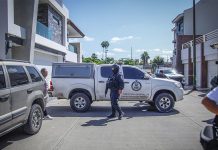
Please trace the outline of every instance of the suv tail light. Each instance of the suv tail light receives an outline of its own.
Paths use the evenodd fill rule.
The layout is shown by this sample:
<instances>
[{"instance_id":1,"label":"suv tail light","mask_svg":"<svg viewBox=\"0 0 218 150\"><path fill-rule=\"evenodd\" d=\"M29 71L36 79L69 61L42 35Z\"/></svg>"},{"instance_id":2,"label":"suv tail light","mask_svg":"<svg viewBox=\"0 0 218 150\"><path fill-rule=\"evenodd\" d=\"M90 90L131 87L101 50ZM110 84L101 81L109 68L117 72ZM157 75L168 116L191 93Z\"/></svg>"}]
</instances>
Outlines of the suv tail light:
<instances>
[{"instance_id":1,"label":"suv tail light","mask_svg":"<svg viewBox=\"0 0 218 150\"><path fill-rule=\"evenodd\" d=\"M53 91L54 90L53 85L51 80L50 83L50 87L49 91Z\"/></svg>"}]
</instances>

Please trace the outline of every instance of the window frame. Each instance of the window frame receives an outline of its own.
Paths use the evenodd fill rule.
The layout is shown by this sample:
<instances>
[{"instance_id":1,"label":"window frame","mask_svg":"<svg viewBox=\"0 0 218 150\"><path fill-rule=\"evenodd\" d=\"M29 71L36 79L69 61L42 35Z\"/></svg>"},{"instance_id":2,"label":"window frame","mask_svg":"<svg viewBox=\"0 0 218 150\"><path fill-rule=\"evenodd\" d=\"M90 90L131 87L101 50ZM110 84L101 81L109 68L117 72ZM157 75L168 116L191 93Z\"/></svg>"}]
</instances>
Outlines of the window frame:
<instances>
[{"instance_id":1,"label":"window frame","mask_svg":"<svg viewBox=\"0 0 218 150\"><path fill-rule=\"evenodd\" d=\"M125 78L125 70L124 72L125 68L129 68L134 69L138 71L143 73L145 77L145 73L139 69L132 67L124 66L122 67L123 73L123 75L124 79L129 80L146 80L142 78L140 79L135 79L137 78L132 79L128 78Z\"/></svg>"},{"instance_id":2,"label":"window frame","mask_svg":"<svg viewBox=\"0 0 218 150\"><path fill-rule=\"evenodd\" d=\"M87 64L74 65L66 64L56 64L58 65L53 65L52 68L52 78L70 78L74 79L78 78L85 79L93 79L94 77L94 69L93 71L94 66ZM64 67L68 66L73 67L85 67L83 66L88 65L89 68L90 66L90 75L86 77L76 76L75 77L71 76L63 75L64 76L56 75L55 73L57 68L60 67Z\"/></svg>"},{"instance_id":3,"label":"window frame","mask_svg":"<svg viewBox=\"0 0 218 150\"><path fill-rule=\"evenodd\" d=\"M4 88L0 88L0 90L4 90L8 88L7 81L6 71L5 70L3 65L1 64L0 63L0 68L2 68L4 80L5 80L5 87Z\"/></svg>"},{"instance_id":4,"label":"window frame","mask_svg":"<svg viewBox=\"0 0 218 150\"><path fill-rule=\"evenodd\" d=\"M101 78L107 78L107 80L110 76L110 75L107 77L102 76L102 68L107 68L105 67L110 68L111 68L111 76L113 74L112 71L112 64L111 66L107 65L109 66L101 66L100 69L100 74Z\"/></svg>"},{"instance_id":5,"label":"window frame","mask_svg":"<svg viewBox=\"0 0 218 150\"><path fill-rule=\"evenodd\" d=\"M25 66L25 68L24 68L30 81L32 82L30 83L38 83L43 81L43 78L37 69L33 66ZM38 74L41 79L40 81L33 81L31 76L28 70L28 67L32 67L31 68L35 69L35 70Z\"/></svg>"},{"instance_id":6,"label":"window frame","mask_svg":"<svg viewBox=\"0 0 218 150\"><path fill-rule=\"evenodd\" d=\"M31 82L30 78L26 69L23 65L6 65L5 68L7 72L8 76L8 79L9 85L11 88L15 88L20 86L24 86L30 84ZM22 67L27 77L28 81L29 82L24 84L12 86L10 77L10 73L8 72L8 68L7 67L9 66Z\"/></svg>"}]
</instances>

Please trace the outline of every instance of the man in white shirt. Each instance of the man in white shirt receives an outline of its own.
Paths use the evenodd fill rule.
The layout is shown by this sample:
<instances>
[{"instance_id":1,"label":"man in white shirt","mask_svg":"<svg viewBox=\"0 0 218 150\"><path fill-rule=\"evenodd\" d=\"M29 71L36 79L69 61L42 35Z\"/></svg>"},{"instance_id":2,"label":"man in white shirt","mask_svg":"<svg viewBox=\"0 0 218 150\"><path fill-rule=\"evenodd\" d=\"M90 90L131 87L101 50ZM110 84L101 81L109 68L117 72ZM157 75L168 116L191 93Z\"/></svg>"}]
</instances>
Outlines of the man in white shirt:
<instances>
[{"instance_id":1,"label":"man in white shirt","mask_svg":"<svg viewBox=\"0 0 218 150\"><path fill-rule=\"evenodd\" d=\"M217 126L218 124L218 87L214 88L211 92L210 91L204 99L203 97L202 103L209 111L215 114L216 114L216 116L214 122Z\"/></svg>"}]
</instances>

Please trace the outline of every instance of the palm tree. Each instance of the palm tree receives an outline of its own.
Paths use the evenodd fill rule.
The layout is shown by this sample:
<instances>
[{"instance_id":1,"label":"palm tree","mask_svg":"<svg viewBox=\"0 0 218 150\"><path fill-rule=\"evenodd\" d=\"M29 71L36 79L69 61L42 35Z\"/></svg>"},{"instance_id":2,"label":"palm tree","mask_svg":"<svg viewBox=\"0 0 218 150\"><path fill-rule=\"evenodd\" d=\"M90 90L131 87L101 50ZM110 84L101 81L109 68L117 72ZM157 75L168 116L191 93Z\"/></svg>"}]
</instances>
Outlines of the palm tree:
<instances>
[{"instance_id":1,"label":"palm tree","mask_svg":"<svg viewBox=\"0 0 218 150\"><path fill-rule=\"evenodd\" d=\"M105 51L109 46L110 45L108 41L104 41L101 43L102 49L103 47L102 60L103 60L104 55Z\"/></svg>"},{"instance_id":2,"label":"palm tree","mask_svg":"<svg viewBox=\"0 0 218 150\"><path fill-rule=\"evenodd\" d=\"M152 62L155 64L159 65L163 65L164 63L164 58L159 56L156 56L153 60Z\"/></svg>"},{"instance_id":3,"label":"palm tree","mask_svg":"<svg viewBox=\"0 0 218 150\"><path fill-rule=\"evenodd\" d=\"M143 62L143 66L145 66L145 64L148 64L148 59L150 58L147 52L145 51L141 54L141 58Z\"/></svg>"},{"instance_id":4,"label":"palm tree","mask_svg":"<svg viewBox=\"0 0 218 150\"><path fill-rule=\"evenodd\" d=\"M98 59L97 54L93 53L92 52L91 58L94 60Z\"/></svg>"}]
</instances>

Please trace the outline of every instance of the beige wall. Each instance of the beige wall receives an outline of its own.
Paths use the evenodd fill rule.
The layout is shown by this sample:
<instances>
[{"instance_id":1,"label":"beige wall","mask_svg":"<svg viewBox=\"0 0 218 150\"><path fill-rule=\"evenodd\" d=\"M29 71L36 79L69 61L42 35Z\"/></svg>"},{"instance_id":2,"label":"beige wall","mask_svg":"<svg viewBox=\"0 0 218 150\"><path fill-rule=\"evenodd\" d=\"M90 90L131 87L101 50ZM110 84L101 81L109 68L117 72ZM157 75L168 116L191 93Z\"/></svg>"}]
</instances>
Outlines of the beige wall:
<instances>
[{"instance_id":1,"label":"beige wall","mask_svg":"<svg viewBox=\"0 0 218 150\"><path fill-rule=\"evenodd\" d=\"M198 35L202 35L212 31L216 29L218 29L218 0L201 0L200 2L196 4L196 34ZM187 35L191 35L193 32L193 20L192 9L188 9L184 11L184 34Z\"/></svg>"}]
</instances>

